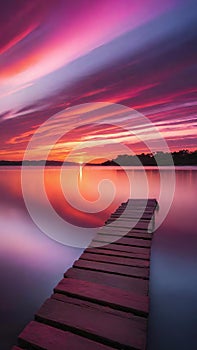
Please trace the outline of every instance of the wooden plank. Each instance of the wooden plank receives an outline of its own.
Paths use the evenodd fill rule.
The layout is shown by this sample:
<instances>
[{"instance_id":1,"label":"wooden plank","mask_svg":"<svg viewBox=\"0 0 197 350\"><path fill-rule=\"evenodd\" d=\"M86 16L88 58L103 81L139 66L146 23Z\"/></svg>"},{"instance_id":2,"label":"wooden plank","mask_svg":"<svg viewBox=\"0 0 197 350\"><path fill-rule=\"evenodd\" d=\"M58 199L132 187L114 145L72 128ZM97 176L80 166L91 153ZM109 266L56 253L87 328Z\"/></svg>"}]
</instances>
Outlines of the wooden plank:
<instances>
[{"instance_id":1,"label":"wooden plank","mask_svg":"<svg viewBox=\"0 0 197 350\"><path fill-rule=\"evenodd\" d=\"M136 247L120 245L115 243L109 243L111 244L106 244L102 246L102 249L106 249L125 252L136 254L142 254L140 255L145 257L143 258L149 258L150 256L150 249L141 247ZM92 247L88 248L91 249L91 248ZM100 249L99 246L98 249Z\"/></svg>"},{"instance_id":2,"label":"wooden plank","mask_svg":"<svg viewBox=\"0 0 197 350\"><path fill-rule=\"evenodd\" d=\"M110 235L98 235L97 234L92 242L108 243L112 243L113 242L117 244L124 245L139 247L150 248L151 246L151 242L150 240L136 239L138 238L122 237L123 238L117 237L115 234L114 236Z\"/></svg>"},{"instance_id":3,"label":"wooden plank","mask_svg":"<svg viewBox=\"0 0 197 350\"><path fill-rule=\"evenodd\" d=\"M80 307L86 308L94 310L101 312L107 313L111 315L115 315L122 318L132 319L134 321L138 323L141 329L145 330L147 325L147 318L143 316L135 315L131 312L123 311L117 308L112 308L108 306L99 304L98 303L94 303L90 301L70 296L68 296L62 293L56 293L52 294L51 299L54 299L62 302L76 305Z\"/></svg>"},{"instance_id":4,"label":"wooden plank","mask_svg":"<svg viewBox=\"0 0 197 350\"><path fill-rule=\"evenodd\" d=\"M148 229L144 230L133 227L133 228L127 225L128 226L123 226L119 225L117 228L116 223L116 221L112 222L114 223L107 224L100 229L99 230L98 232L103 231L107 231L112 232L114 231L122 234L126 234L130 232L135 232L139 234L145 235L146 234L152 235L152 232L149 232ZM120 221L119 222L120 224Z\"/></svg>"},{"instance_id":5,"label":"wooden plank","mask_svg":"<svg viewBox=\"0 0 197 350\"><path fill-rule=\"evenodd\" d=\"M29 348L53 350L62 350L66 349L71 350L109 350L112 348L107 346L93 341L89 339L83 337L79 335L74 334L70 332L61 330L39 322L31 321L25 328L19 336L19 343L23 346L27 346L29 350ZM16 350L20 348L15 347Z\"/></svg>"},{"instance_id":6,"label":"wooden plank","mask_svg":"<svg viewBox=\"0 0 197 350\"><path fill-rule=\"evenodd\" d=\"M131 198L126 202L122 203L121 206L130 205L141 205L152 206L156 206L154 205L158 202L154 199L148 198L147 199L141 198L134 198L136 199Z\"/></svg>"},{"instance_id":7,"label":"wooden plank","mask_svg":"<svg viewBox=\"0 0 197 350\"><path fill-rule=\"evenodd\" d=\"M128 239L135 239L140 241L148 247L149 247L149 242L151 247L151 245L152 237L147 234L142 234L142 238L141 236L140 238L141 234L130 232L126 234L125 235L119 232L118 234L117 231L110 232L106 232L102 231L104 232L98 234L95 238L97 237L102 238L105 240L106 238L106 243L110 241L112 241L112 239L117 240L117 241L123 239L124 239L126 243L127 238ZM145 237L145 235L148 235L148 237ZM146 242L148 243L143 243ZM140 242L139 243L140 245Z\"/></svg>"},{"instance_id":8,"label":"wooden plank","mask_svg":"<svg viewBox=\"0 0 197 350\"><path fill-rule=\"evenodd\" d=\"M138 222L136 221L144 222L151 221L152 217L153 216L149 217L143 217L139 215L138 217L137 215L135 216L131 214L130 216L128 213L126 214L123 213L122 215L110 216L110 218L106 221L116 221L116 220L120 221L124 221L128 223L131 223L135 221Z\"/></svg>"},{"instance_id":9,"label":"wooden plank","mask_svg":"<svg viewBox=\"0 0 197 350\"><path fill-rule=\"evenodd\" d=\"M152 234L152 233L145 232L137 230L131 230L127 232L124 236L119 230L110 228L108 226L108 230L105 226L97 232L99 233L97 234L108 235L113 235L119 237L117 236L126 237L131 237L141 239L152 240L153 235Z\"/></svg>"},{"instance_id":10,"label":"wooden plank","mask_svg":"<svg viewBox=\"0 0 197 350\"><path fill-rule=\"evenodd\" d=\"M126 227L129 227L131 229L135 223L135 227L137 224L141 224L143 223L147 224L151 221L147 220L143 220L139 219L140 218L134 219L122 220L121 215L120 217L115 219L113 218L109 218L105 223L105 225L112 225L112 223L116 223L120 224L124 223L128 225ZM122 226L124 227L125 227L124 225ZM121 226L123 225L119 225Z\"/></svg>"},{"instance_id":11,"label":"wooden plank","mask_svg":"<svg viewBox=\"0 0 197 350\"><path fill-rule=\"evenodd\" d=\"M115 219L111 218L108 219L105 223L105 225L110 225L118 223L121 226L126 227L123 225L121 225L122 223L127 225L125 226L128 227L131 229L132 227L136 227L140 226L140 230L143 224L144 229L146 229L151 221L149 220L143 220L138 218L134 219L131 219L123 220L121 216L120 217ZM134 225L136 226L133 226Z\"/></svg>"},{"instance_id":12,"label":"wooden plank","mask_svg":"<svg viewBox=\"0 0 197 350\"><path fill-rule=\"evenodd\" d=\"M150 262L148 260L144 260L127 257L121 257L99 254L83 253L80 257L80 259L94 261L106 262L107 263L123 265L128 266L144 267L148 267L150 266Z\"/></svg>"},{"instance_id":13,"label":"wooden plank","mask_svg":"<svg viewBox=\"0 0 197 350\"><path fill-rule=\"evenodd\" d=\"M129 208L131 210L145 210L143 211L147 210L145 211L149 210L153 210L157 207L153 205L153 206L142 204L143 205L139 204L129 203L125 205L120 205L116 210L115 212L119 210L126 210L124 209Z\"/></svg>"},{"instance_id":14,"label":"wooden plank","mask_svg":"<svg viewBox=\"0 0 197 350\"><path fill-rule=\"evenodd\" d=\"M62 293L70 296L79 298L83 300L86 300L103 305L109 306L113 308L128 312L132 312L135 314L143 316L147 316L148 314L149 301L147 296L140 296L136 294L128 292L123 291L120 289L102 285L96 283L85 281L76 280L71 278L63 278L59 283L54 290L55 293Z\"/></svg>"},{"instance_id":15,"label":"wooden plank","mask_svg":"<svg viewBox=\"0 0 197 350\"><path fill-rule=\"evenodd\" d=\"M112 215L108 218L114 217L118 217L123 215L128 218L139 218L139 220L142 216L149 217L149 219L154 216L155 211L153 209L147 210L144 211L144 210L137 208L139 209L126 209L126 208L121 210L119 209L115 212L111 214Z\"/></svg>"},{"instance_id":16,"label":"wooden plank","mask_svg":"<svg viewBox=\"0 0 197 350\"><path fill-rule=\"evenodd\" d=\"M121 213L123 214L119 213L121 214L112 214L108 220L106 221L113 220L111 219L116 220L116 219L128 221L133 220L146 220L144 221L151 220L152 218L152 214L141 215L136 213Z\"/></svg>"},{"instance_id":17,"label":"wooden plank","mask_svg":"<svg viewBox=\"0 0 197 350\"><path fill-rule=\"evenodd\" d=\"M64 275L65 277L88 281L112 287L117 287L125 291L131 292L133 293L137 293L140 295L148 295L148 280L138 278L111 274L109 273L105 273L97 271L86 270L74 268L70 268Z\"/></svg>"},{"instance_id":18,"label":"wooden plank","mask_svg":"<svg viewBox=\"0 0 197 350\"><path fill-rule=\"evenodd\" d=\"M132 230L136 232L138 232L144 234L148 233L147 231L145 232L141 230L136 230L135 228L135 230L130 228L130 229L123 227L118 227L118 228L113 225L114 226L108 225L104 226L103 227L103 228L98 231L98 233L102 233L103 231L108 232L118 232L122 235L126 235L128 233Z\"/></svg>"},{"instance_id":19,"label":"wooden plank","mask_svg":"<svg viewBox=\"0 0 197 350\"><path fill-rule=\"evenodd\" d=\"M153 213L156 209L157 208L150 206L152 207L136 206L132 206L126 205L128 206L122 206L117 208L112 214L117 213L115 212L127 211L125 212L130 211L132 211L137 213L141 212L146 213Z\"/></svg>"},{"instance_id":20,"label":"wooden plank","mask_svg":"<svg viewBox=\"0 0 197 350\"><path fill-rule=\"evenodd\" d=\"M129 223L123 221L119 221L117 220L110 224L110 227L121 228L119 227L131 229L132 228L130 223ZM143 222L139 221L141 222L137 222L135 226L133 226L133 229L144 230L148 230L149 224L149 222Z\"/></svg>"},{"instance_id":21,"label":"wooden plank","mask_svg":"<svg viewBox=\"0 0 197 350\"><path fill-rule=\"evenodd\" d=\"M106 273L111 273L111 274L127 276L135 277L139 278L148 279L149 277L149 269L145 268L130 266L116 265L102 262L90 261L82 260L78 260L74 263L73 267L76 268L88 270L98 271Z\"/></svg>"},{"instance_id":22,"label":"wooden plank","mask_svg":"<svg viewBox=\"0 0 197 350\"><path fill-rule=\"evenodd\" d=\"M100 307L100 311L99 309L87 307L84 302L80 305L68 302L64 302L53 299L48 299L40 309L36 315L36 319L47 324L52 325L58 328L71 331L76 334L82 335L90 339L93 339L104 344L116 347L120 349L145 349L146 339L146 321L142 317L128 318L121 317L109 311L108 308Z\"/></svg>"},{"instance_id":23,"label":"wooden plank","mask_svg":"<svg viewBox=\"0 0 197 350\"><path fill-rule=\"evenodd\" d=\"M119 207L120 208L130 207L134 208L136 207L145 208L143 207L148 208L156 208L157 206L157 204L146 201L145 201L142 202L138 201L131 200L126 203L122 203Z\"/></svg>"},{"instance_id":24,"label":"wooden plank","mask_svg":"<svg viewBox=\"0 0 197 350\"><path fill-rule=\"evenodd\" d=\"M128 252L115 250L109 249L104 249L100 247L99 248L95 248L91 247L93 248L88 248L84 250L84 253L88 253L95 254L93 253L99 254L111 256L124 257L139 259L144 260L149 260L150 258L150 254L148 255L138 253L134 252Z\"/></svg>"},{"instance_id":25,"label":"wooden plank","mask_svg":"<svg viewBox=\"0 0 197 350\"><path fill-rule=\"evenodd\" d=\"M156 207L147 205L149 206L147 206L138 204L127 204L129 205L122 206L118 208L117 208L116 212L119 211L125 211L123 210L130 211L128 210L133 211L141 211L146 212L144 211L148 212L148 211L153 213L156 209Z\"/></svg>"},{"instance_id":26,"label":"wooden plank","mask_svg":"<svg viewBox=\"0 0 197 350\"><path fill-rule=\"evenodd\" d=\"M157 206L157 202L156 199L129 199L128 202L123 203L122 205L128 206L133 205L131 206L135 205L142 206L146 205L148 207L155 207Z\"/></svg>"},{"instance_id":27,"label":"wooden plank","mask_svg":"<svg viewBox=\"0 0 197 350\"><path fill-rule=\"evenodd\" d=\"M116 209L115 213L119 211L125 211L123 210L130 211L128 210L133 211L153 212L152 213L156 210L157 210L157 206L148 206L150 205L146 206L145 204L141 205L140 204L136 204L128 203L130 204L120 206L120 207Z\"/></svg>"},{"instance_id":28,"label":"wooden plank","mask_svg":"<svg viewBox=\"0 0 197 350\"><path fill-rule=\"evenodd\" d=\"M148 209L143 210L143 208L141 209L133 209L133 210L125 208L126 209L121 210L119 209L115 212L112 213L110 217L112 217L117 216L121 214L125 216L126 217L130 217L131 219L132 215L135 219L137 217L140 218L147 217L147 219L151 219L151 218L154 214L154 209L146 210Z\"/></svg>"}]
</instances>

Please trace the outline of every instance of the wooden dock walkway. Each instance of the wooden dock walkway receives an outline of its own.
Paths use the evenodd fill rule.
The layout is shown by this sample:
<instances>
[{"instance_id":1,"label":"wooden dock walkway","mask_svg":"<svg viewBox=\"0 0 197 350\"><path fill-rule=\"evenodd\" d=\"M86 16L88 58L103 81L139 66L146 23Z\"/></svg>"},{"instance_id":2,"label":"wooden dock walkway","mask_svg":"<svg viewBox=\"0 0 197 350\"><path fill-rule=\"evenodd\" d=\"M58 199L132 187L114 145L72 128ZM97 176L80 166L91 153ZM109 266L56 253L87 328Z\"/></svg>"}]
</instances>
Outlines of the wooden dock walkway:
<instances>
[{"instance_id":1,"label":"wooden dock walkway","mask_svg":"<svg viewBox=\"0 0 197 350\"><path fill-rule=\"evenodd\" d=\"M29 323L18 337L18 346L14 346L13 350L29 349L50 350L99 350L122 349L146 350L148 311L149 313L149 300L148 295L149 283L150 252L154 219L154 213L158 202L154 199L149 199L138 223L131 229L134 220L144 205L145 200L131 200L122 204L111 216L104 227L100 229L91 244L69 270L65 273L64 277L55 288L53 294L41 307L35 315L35 320Z\"/></svg>"}]
</instances>

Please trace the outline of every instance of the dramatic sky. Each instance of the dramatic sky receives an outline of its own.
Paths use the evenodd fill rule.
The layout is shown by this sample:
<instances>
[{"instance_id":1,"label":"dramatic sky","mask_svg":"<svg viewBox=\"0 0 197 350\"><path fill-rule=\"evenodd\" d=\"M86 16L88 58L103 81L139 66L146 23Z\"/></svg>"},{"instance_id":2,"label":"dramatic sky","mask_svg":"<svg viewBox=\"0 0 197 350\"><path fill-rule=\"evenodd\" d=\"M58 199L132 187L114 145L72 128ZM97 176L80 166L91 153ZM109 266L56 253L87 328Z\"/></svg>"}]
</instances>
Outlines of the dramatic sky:
<instances>
[{"instance_id":1,"label":"dramatic sky","mask_svg":"<svg viewBox=\"0 0 197 350\"><path fill-rule=\"evenodd\" d=\"M196 76L197 48L196 41L197 5L196 1L168 0L163 1L151 0L38 0L31 1L20 0L0 1L0 146L0 159L21 160L30 139L39 126L56 113L73 106L89 102L106 102L119 103L135 109L150 119L159 130L172 151L186 148L192 150L197 148L197 123ZM88 152L87 139L91 141L89 149L94 145L94 155L97 156L96 142L102 140L110 144L110 139L129 143L132 137L125 132L106 124L99 127L91 126L95 119L95 113L80 114L80 106L78 112L81 126L68 134L60 141L59 152L55 147L51 159L63 159L72 147L80 143L80 150L75 160L81 161L80 153ZM134 152L146 151L142 144L131 142ZM75 129L75 119L66 115L68 128ZM97 111L96 118L97 122L103 122L103 114ZM99 156L107 157L104 148L98 147ZM129 125L130 120L128 115L122 122L122 127ZM116 156L116 149L112 147L108 158ZM113 124L113 113L108 119L109 125ZM83 140L87 141L83 150Z\"/></svg>"}]
</instances>

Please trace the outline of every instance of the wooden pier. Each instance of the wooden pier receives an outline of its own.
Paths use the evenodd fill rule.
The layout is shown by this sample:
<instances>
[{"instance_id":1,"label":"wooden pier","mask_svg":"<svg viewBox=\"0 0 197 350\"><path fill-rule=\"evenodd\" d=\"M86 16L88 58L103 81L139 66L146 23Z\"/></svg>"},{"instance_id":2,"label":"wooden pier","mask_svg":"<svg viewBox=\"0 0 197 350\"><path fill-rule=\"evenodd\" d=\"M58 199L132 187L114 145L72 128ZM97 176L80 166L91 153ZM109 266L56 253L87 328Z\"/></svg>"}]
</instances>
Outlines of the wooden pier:
<instances>
[{"instance_id":1,"label":"wooden pier","mask_svg":"<svg viewBox=\"0 0 197 350\"><path fill-rule=\"evenodd\" d=\"M149 302L148 292L149 288L149 277L151 242L154 223L154 213L158 202L154 199L149 199L144 207L145 200L130 200L122 204L99 231L91 244L69 270L65 273L64 277L55 288L53 294L41 307L35 315L35 320L29 323L18 337L18 346L14 346L13 350L29 349L50 350L99 350L122 349L146 349ZM144 208L140 219L131 230L133 222L143 207Z\"/></svg>"}]
</instances>

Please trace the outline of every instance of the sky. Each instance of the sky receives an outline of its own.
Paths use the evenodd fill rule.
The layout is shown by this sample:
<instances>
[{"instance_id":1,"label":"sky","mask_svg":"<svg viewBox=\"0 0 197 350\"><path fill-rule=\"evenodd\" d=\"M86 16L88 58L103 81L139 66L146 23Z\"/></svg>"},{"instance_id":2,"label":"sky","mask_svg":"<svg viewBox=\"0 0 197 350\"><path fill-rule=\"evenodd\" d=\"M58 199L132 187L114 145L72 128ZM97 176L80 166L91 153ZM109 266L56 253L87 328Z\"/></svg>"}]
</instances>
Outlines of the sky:
<instances>
[{"instance_id":1,"label":"sky","mask_svg":"<svg viewBox=\"0 0 197 350\"><path fill-rule=\"evenodd\" d=\"M22 0L14 1L0 1L0 19L1 23L0 46L0 159L11 160L21 160L32 136L52 116L57 123L51 123L45 130L44 136L40 133L38 147L33 159L41 159L42 149L51 148L49 159L63 160L74 148L78 148L71 160L83 162L95 157L111 159L123 152L122 144L131 147L133 153L140 153L148 150L145 144L139 141L127 131L137 127L137 121L133 122L132 115L119 115L120 123L116 127L117 116L113 113L107 116L97 104L97 102L119 104L134 109L150 120L166 141L171 151L183 149L193 150L197 149L197 101L196 97L197 55L196 41L197 5L196 1L170 0L163 1L153 0L76 0L38 0L30 1ZM51 135L62 130L64 124L66 134L53 146ZM145 123L143 127L143 133L153 137ZM68 110L77 105L77 118ZM83 104L91 103L95 106L96 112L91 108Z\"/></svg>"}]
</instances>

